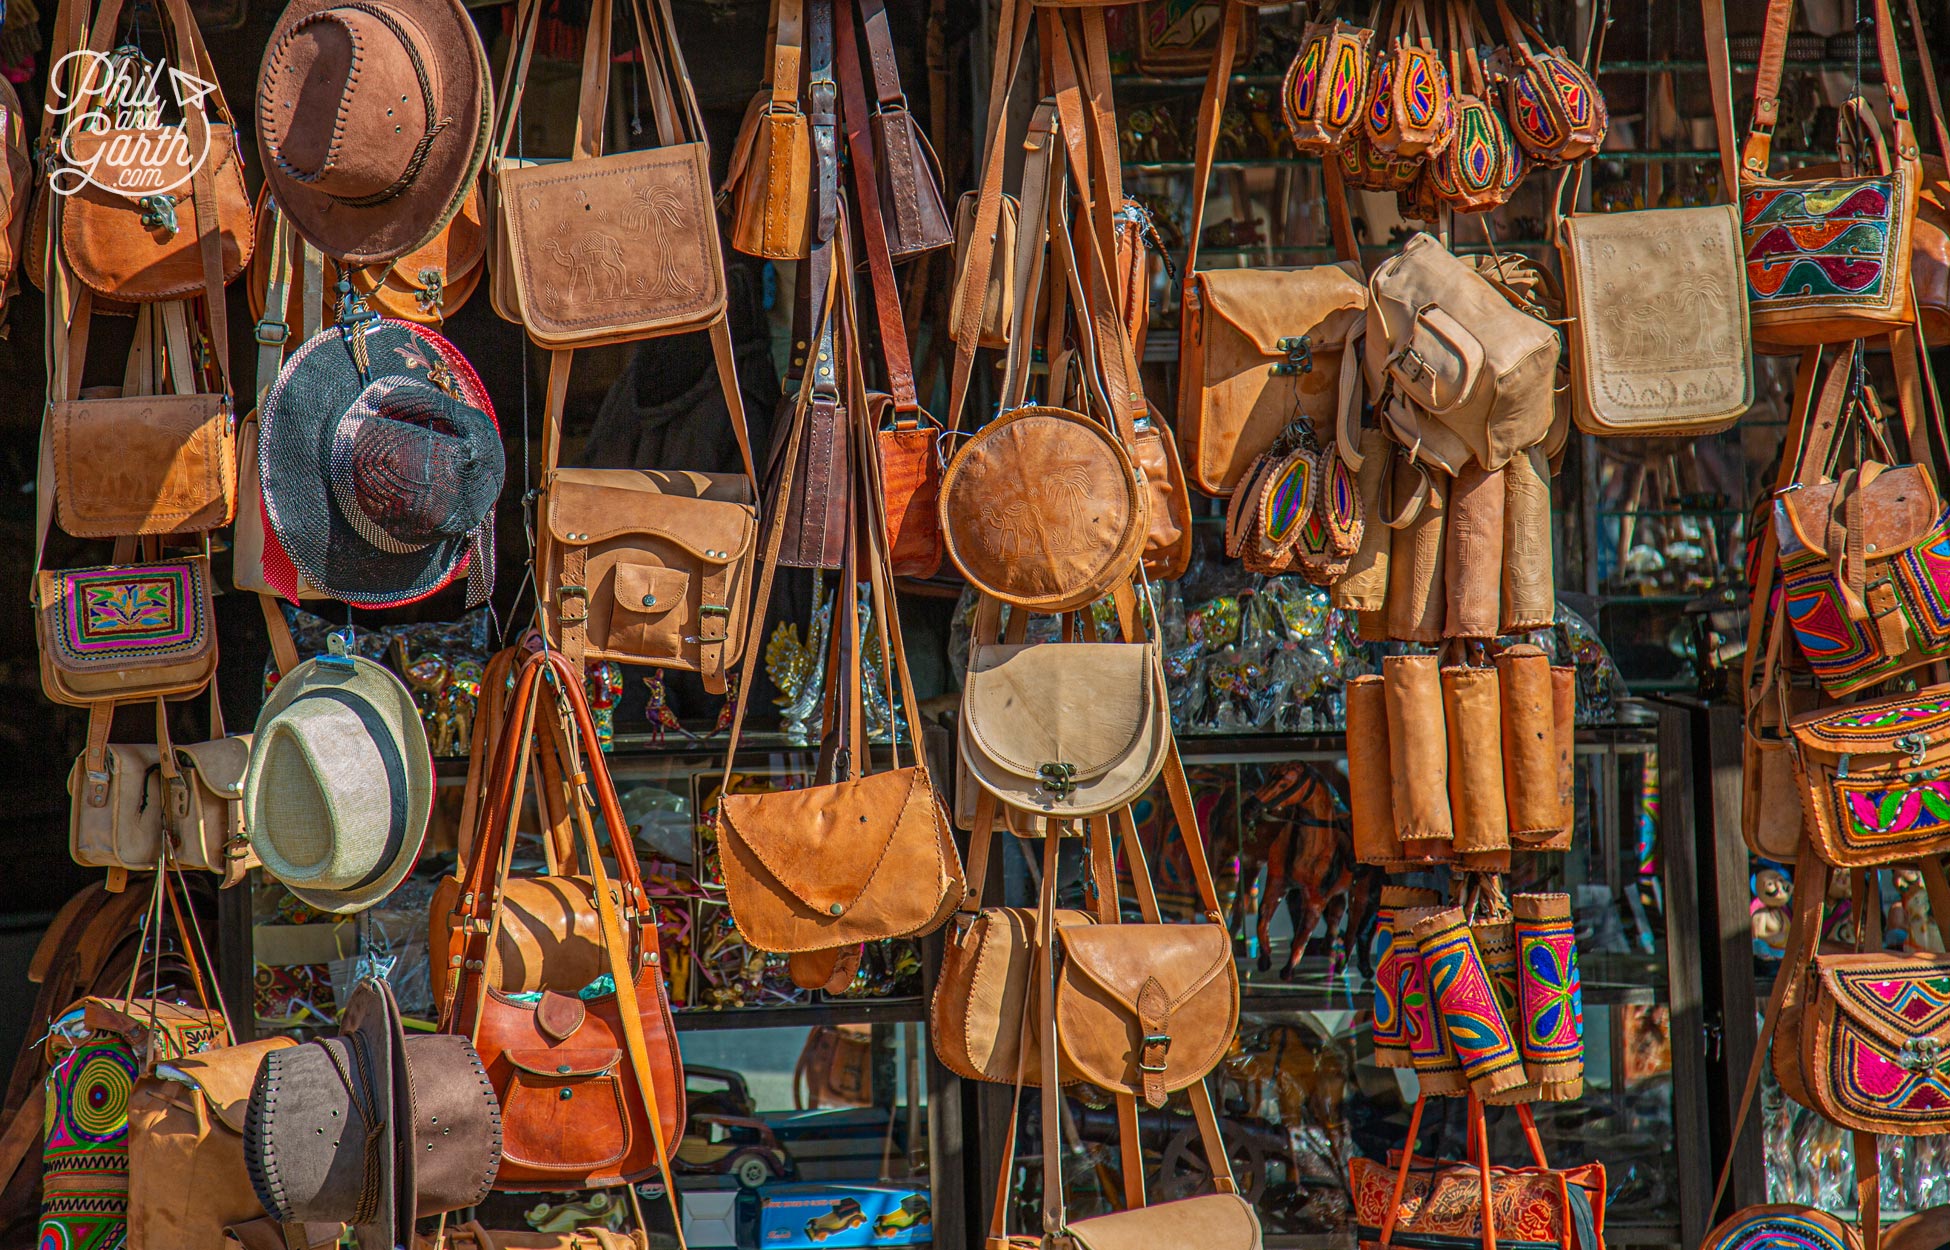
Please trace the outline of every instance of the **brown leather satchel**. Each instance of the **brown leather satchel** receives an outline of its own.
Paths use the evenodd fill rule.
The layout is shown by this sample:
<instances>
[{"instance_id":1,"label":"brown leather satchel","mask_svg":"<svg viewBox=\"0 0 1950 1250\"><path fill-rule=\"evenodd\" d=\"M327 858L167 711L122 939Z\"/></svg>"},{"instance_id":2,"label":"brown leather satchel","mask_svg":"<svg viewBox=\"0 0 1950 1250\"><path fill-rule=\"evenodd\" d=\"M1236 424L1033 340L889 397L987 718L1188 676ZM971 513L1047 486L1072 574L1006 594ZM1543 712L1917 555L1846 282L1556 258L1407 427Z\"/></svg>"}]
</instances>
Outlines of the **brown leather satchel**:
<instances>
[{"instance_id":1,"label":"brown leather satchel","mask_svg":"<svg viewBox=\"0 0 1950 1250\"><path fill-rule=\"evenodd\" d=\"M1013 195L1000 195L998 201L990 251L993 258L985 279L985 294L973 325L976 345L997 350L1005 349L1011 340L1013 311L1016 301L1010 284L1014 275L1020 225L1020 201ZM981 192L965 192L958 202L955 217L955 243L952 263L956 277L950 307L961 308L966 298L963 287L969 279L969 260L980 207ZM963 335L959 321L953 331L958 343Z\"/></svg>"},{"instance_id":2,"label":"brown leather satchel","mask_svg":"<svg viewBox=\"0 0 1950 1250\"><path fill-rule=\"evenodd\" d=\"M882 217L885 221L889 248L894 260L908 259L954 243L955 235L941 193L939 163L924 132L908 108L899 77L899 66L883 0L859 0L861 18L867 37L871 72L878 104L870 122Z\"/></svg>"},{"instance_id":3,"label":"brown leather satchel","mask_svg":"<svg viewBox=\"0 0 1950 1250\"><path fill-rule=\"evenodd\" d=\"M804 0L778 0L773 6L768 42L767 73L740 126L721 198L729 201L732 220L732 247L747 254L775 259L803 259L810 251L813 201L811 131L799 97L804 31Z\"/></svg>"},{"instance_id":4,"label":"brown leather satchel","mask_svg":"<svg viewBox=\"0 0 1950 1250\"><path fill-rule=\"evenodd\" d=\"M251 1089L264 1054L296 1044L290 1037L278 1036L180 1057L159 1073L139 1078L129 1095L129 1169L128 1224L132 1244L163 1246L218 1246L227 1225L265 1216L244 1163L243 1123Z\"/></svg>"},{"instance_id":5,"label":"brown leather satchel","mask_svg":"<svg viewBox=\"0 0 1950 1250\"><path fill-rule=\"evenodd\" d=\"M570 161L526 162L508 156L543 4L532 0L523 7L502 88L495 167L496 230L494 283L497 309L523 324L534 343L547 348L590 346L706 329L722 341L720 373L730 350L724 322L726 289L710 183L707 135L666 0L631 0L660 146L603 155L604 126L594 119L578 127L578 143ZM605 117L610 75L611 0L594 0L585 41L580 116L586 120ZM738 411L735 375L724 379L728 402Z\"/></svg>"},{"instance_id":6,"label":"brown leather satchel","mask_svg":"<svg viewBox=\"0 0 1950 1250\"><path fill-rule=\"evenodd\" d=\"M246 870L258 864L243 830L242 788L251 744L250 735L224 736L220 701L212 698L212 740L179 747L170 741L164 703L157 701L158 744L108 744L113 706L91 708L88 743L70 771L70 855L78 865L148 872L161 862L165 840L176 867L220 874L226 887L240 883Z\"/></svg>"},{"instance_id":7,"label":"brown leather satchel","mask_svg":"<svg viewBox=\"0 0 1950 1250\"><path fill-rule=\"evenodd\" d=\"M1361 320L1368 301L1336 168L1329 164L1326 194L1339 263L1312 267L1199 270L1197 266L1208 189L1229 76L1209 73L1200 110L1195 152L1194 199L1182 297L1178 426L1187 475L1199 490L1222 497L1231 495L1252 463L1299 417L1311 418L1320 432L1330 429L1337 415L1341 370L1359 365L1343 351L1349 328ZM1227 61L1237 38L1242 5L1227 5L1219 64Z\"/></svg>"},{"instance_id":8,"label":"brown leather satchel","mask_svg":"<svg viewBox=\"0 0 1950 1250\"><path fill-rule=\"evenodd\" d=\"M448 924L462 936L445 969L452 996L442 1019L442 1031L469 1034L501 1102L503 1141L497 1187L513 1190L561 1191L640 1181L660 1172L668 1177L669 1147L685 1124L682 1069L670 1016L654 918L583 691L581 668L554 649L526 657L510 702L511 714L497 742L469 862ZM504 852L521 806L525 741L534 735L538 754L553 752L564 777L586 777L587 784L565 787L592 886L600 940L614 992L582 998L587 969L574 959L563 969L544 959L540 1002L515 1001L504 987L505 963L493 957L508 907L496 905L508 880ZM592 793L608 831L618 875L610 879L585 796ZM568 717L558 717L553 699L567 699ZM629 912L629 936L618 908Z\"/></svg>"},{"instance_id":9,"label":"brown leather satchel","mask_svg":"<svg viewBox=\"0 0 1950 1250\"><path fill-rule=\"evenodd\" d=\"M58 237L60 255L80 282L95 293L124 304L176 300L198 294L206 287L202 237L212 232L220 242L221 281L227 283L245 270L253 247L253 215L232 120L220 90L212 90L197 107L183 109L185 144L163 145L156 194L138 198L107 189L71 170L51 174L66 184L59 194L44 174L29 228L29 253L41 257L50 230ZM107 0L91 13L92 0L63 0L56 19L56 45L48 61L66 81L49 83L41 134L59 137L68 121L107 104L85 98L80 77L90 58L66 56L85 49L107 57L119 27L124 0ZM218 81L196 21L184 0L167 0L157 8L172 59L213 87ZM104 154L142 139L144 132L109 129L67 135L64 154L75 168L94 168ZM45 285L45 276L31 269L29 274Z\"/></svg>"},{"instance_id":10,"label":"brown leather satchel","mask_svg":"<svg viewBox=\"0 0 1950 1250\"><path fill-rule=\"evenodd\" d=\"M815 1109L830 1107L869 1107L874 1105L871 1025L863 1025L818 1026L810 1031L794 1070L793 1085L794 1108Z\"/></svg>"}]
</instances>

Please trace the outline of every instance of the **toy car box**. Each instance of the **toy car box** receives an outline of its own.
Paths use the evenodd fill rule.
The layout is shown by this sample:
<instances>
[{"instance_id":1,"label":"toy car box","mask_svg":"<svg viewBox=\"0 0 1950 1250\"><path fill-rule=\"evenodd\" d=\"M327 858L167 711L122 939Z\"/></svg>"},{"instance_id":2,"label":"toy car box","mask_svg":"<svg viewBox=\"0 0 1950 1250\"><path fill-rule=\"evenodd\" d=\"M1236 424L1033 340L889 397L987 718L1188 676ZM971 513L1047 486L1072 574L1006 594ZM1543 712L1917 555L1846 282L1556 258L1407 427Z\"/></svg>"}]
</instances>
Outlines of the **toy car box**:
<instances>
[{"instance_id":1,"label":"toy car box","mask_svg":"<svg viewBox=\"0 0 1950 1250\"><path fill-rule=\"evenodd\" d=\"M821 1183L768 1185L759 1191L759 1250L842 1250L849 1247L907 1247L932 1245L932 1215L928 1190L901 1185Z\"/></svg>"}]
</instances>

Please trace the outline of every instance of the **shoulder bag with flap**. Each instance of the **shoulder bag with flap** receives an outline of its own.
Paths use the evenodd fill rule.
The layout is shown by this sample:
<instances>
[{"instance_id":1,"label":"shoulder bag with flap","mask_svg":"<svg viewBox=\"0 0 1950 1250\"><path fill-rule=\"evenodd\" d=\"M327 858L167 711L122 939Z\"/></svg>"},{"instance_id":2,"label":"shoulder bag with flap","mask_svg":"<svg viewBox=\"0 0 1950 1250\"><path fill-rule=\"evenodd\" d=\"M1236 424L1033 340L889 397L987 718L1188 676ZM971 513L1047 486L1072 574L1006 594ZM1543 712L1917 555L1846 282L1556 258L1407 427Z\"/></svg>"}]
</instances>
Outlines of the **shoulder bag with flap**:
<instances>
[{"instance_id":1,"label":"shoulder bag with flap","mask_svg":"<svg viewBox=\"0 0 1950 1250\"><path fill-rule=\"evenodd\" d=\"M773 0L766 77L747 109L736 140L722 197L728 200L732 224L731 246L746 254L777 259L803 259L811 245L812 138L799 95L804 33L804 0Z\"/></svg>"}]
</instances>

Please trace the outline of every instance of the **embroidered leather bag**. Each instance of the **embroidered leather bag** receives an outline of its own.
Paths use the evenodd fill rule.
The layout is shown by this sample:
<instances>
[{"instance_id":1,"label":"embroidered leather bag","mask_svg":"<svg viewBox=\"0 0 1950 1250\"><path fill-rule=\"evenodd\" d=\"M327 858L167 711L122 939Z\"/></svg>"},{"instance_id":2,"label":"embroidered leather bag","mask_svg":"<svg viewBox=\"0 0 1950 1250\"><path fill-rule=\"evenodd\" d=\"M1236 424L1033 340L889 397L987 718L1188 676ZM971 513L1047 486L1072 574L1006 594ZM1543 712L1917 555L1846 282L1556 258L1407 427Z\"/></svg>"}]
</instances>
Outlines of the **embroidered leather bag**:
<instances>
[{"instance_id":1,"label":"embroidered leather bag","mask_svg":"<svg viewBox=\"0 0 1950 1250\"><path fill-rule=\"evenodd\" d=\"M1450 57L1456 117L1455 135L1441 153L1427 160L1426 175L1438 201L1463 213L1483 212L1506 203L1528 170L1525 155L1511 135L1477 53L1476 44L1487 37L1476 28L1474 6L1450 6L1451 35Z\"/></svg>"},{"instance_id":2,"label":"embroidered leather bag","mask_svg":"<svg viewBox=\"0 0 1950 1250\"><path fill-rule=\"evenodd\" d=\"M1937 686L1840 708L1819 709L1796 716L1790 724L1808 840L1823 861L1841 869L1871 867L1950 852L1950 777L1943 766L1950 761L1950 686Z\"/></svg>"},{"instance_id":3,"label":"embroidered leather bag","mask_svg":"<svg viewBox=\"0 0 1950 1250\"><path fill-rule=\"evenodd\" d=\"M1732 425L1753 403L1752 346L1748 331L1738 211L1730 205L1567 216L1558 242L1572 324L1568 334L1573 372L1573 415L1580 430L1598 436L1682 437L1715 433Z\"/></svg>"},{"instance_id":4,"label":"embroidered leather bag","mask_svg":"<svg viewBox=\"0 0 1950 1250\"><path fill-rule=\"evenodd\" d=\"M685 1122L682 1068L669 1009L654 916L588 708L580 666L552 649L525 658L494 753L466 877L449 923L460 936L446 970L453 992L442 1019L442 1031L469 1035L500 1101L503 1157L495 1184L518 1191L559 1191L637 1182L669 1169L670 1149ZM594 894L597 930L613 990L584 998L586 967L576 960L542 965L546 983L536 1002L504 989L504 963L492 956L499 948L506 847L519 811L524 738L538 736L536 755L554 752L563 776L586 775L587 786L564 787ZM617 864L613 880L605 865L584 794L593 793ZM568 716L557 716L557 699L567 700Z\"/></svg>"},{"instance_id":5,"label":"embroidered leather bag","mask_svg":"<svg viewBox=\"0 0 1950 1250\"><path fill-rule=\"evenodd\" d=\"M207 555L200 554L160 562L48 571L38 573L36 626L43 691L55 702L71 706L193 694L205 688L216 669L217 649Z\"/></svg>"},{"instance_id":6,"label":"embroidered leather bag","mask_svg":"<svg viewBox=\"0 0 1950 1250\"><path fill-rule=\"evenodd\" d=\"M1610 122L1604 98L1589 73L1562 48L1549 45L1535 29L1512 14L1506 0L1496 0L1507 43L1491 60L1491 73L1503 82L1503 100L1508 127L1530 160L1543 167L1580 162L1600 150Z\"/></svg>"},{"instance_id":7,"label":"embroidered leather bag","mask_svg":"<svg viewBox=\"0 0 1950 1250\"><path fill-rule=\"evenodd\" d=\"M1454 85L1433 37L1423 0L1399 0L1387 46L1379 49L1369 80L1369 94L1365 120L1366 138L1378 152L1405 158L1433 158L1441 154L1454 137L1456 121Z\"/></svg>"},{"instance_id":8,"label":"embroidered leather bag","mask_svg":"<svg viewBox=\"0 0 1950 1250\"><path fill-rule=\"evenodd\" d=\"M1913 319L1910 236L1916 214L1921 173L1892 17L1887 0L1875 0L1877 51L1890 104L1895 162L1879 171L1848 177L1774 179L1767 174L1773 133L1780 112L1779 91L1795 0L1771 0L1763 32L1752 116L1739 171L1745 259L1752 334L1757 344L1770 348L1841 342L1899 327Z\"/></svg>"},{"instance_id":9,"label":"embroidered leather bag","mask_svg":"<svg viewBox=\"0 0 1950 1250\"><path fill-rule=\"evenodd\" d=\"M1771 1204L1746 1207L1734 1213L1709 1232L1702 1244L1702 1250L1761 1250L1790 1244L1810 1250L1860 1250L1861 1239L1854 1225L1816 1208L1792 1204Z\"/></svg>"},{"instance_id":10,"label":"embroidered leather bag","mask_svg":"<svg viewBox=\"0 0 1950 1250\"><path fill-rule=\"evenodd\" d=\"M1950 1106L1946 1106L1944 1065L1950 1061L1950 1007L1941 990L1950 975L1950 960L1941 955L1865 952L1854 954L1816 954L1811 965L1799 1030L1782 1029L1781 1041L1792 1046L1798 1039L1802 1080L1811 1108L1831 1122L1858 1132L1921 1135L1950 1134Z\"/></svg>"}]
</instances>

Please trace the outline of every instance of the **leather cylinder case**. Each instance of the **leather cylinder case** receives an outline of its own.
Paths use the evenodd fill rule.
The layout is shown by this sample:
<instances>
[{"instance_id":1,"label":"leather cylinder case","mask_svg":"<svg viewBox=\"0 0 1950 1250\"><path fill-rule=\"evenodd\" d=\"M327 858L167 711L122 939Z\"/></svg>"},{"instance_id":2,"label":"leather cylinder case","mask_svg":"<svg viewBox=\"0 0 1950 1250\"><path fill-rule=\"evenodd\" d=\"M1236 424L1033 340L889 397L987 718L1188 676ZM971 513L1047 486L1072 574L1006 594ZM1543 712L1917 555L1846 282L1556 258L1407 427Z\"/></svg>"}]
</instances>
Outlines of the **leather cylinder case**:
<instances>
[{"instance_id":1,"label":"leather cylinder case","mask_svg":"<svg viewBox=\"0 0 1950 1250\"><path fill-rule=\"evenodd\" d=\"M1446 619L1444 548L1448 507L1449 478L1439 471L1427 470L1427 496L1404 524L1389 527L1392 536L1386 609L1388 636L1392 640L1431 643L1441 642ZM1399 501L1411 499L1421 484L1423 475L1404 457L1396 460L1393 478L1393 498Z\"/></svg>"},{"instance_id":2,"label":"leather cylinder case","mask_svg":"<svg viewBox=\"0 0 1950 1250\"><path fill-rule=\"evenodd\" d=\"M171 1075L139 1077L128 1095L128 1245L214 1248L222 1244L225 1226L265 1216L245 1164L243 1125L250 1092L264 1054L295 1045L291 1038L281 1036L185 1056L170 1063Z\"/></svg>"},{"instance_id":3,"label":"leather cylinder case","mask_svg":"<svg viewBox=\"0 0 1950 1250\"><path fill-rule=\"evenodd\" d=\"M1521 1015L1516 1037L1527 1075L1545 1101L1573 1100L1581 1095L1583 1082L1583 1008L1570 896L1562 893L1517 894L1510 899L1517 947L1518 999Z\"/></svg>"},{"instance_id":4,"label":"leather cylinder case","mask_svg":"<svg viewBox=\"0 0 1950 1250\"><path fill-rule=\"evenodd\" d=\"M803 259L810 251L812 216L812 144L809 124L795 97L786 107L774 107L774 93L768 88L755 97L736 140L726 190L732 198L732 246L741 253L775 259Z\"/></svg>"},{"instance_id":5,"label":"leather cylinder case","mask_svg":"<svg viewBox=\"0 0 1950 1250\"><path fill-rule=\"evenodd\" d=\"M1505 795L1500 702L1496 669L1449 666L1440 670L1441 692L1448 744L1447 782L1454 829L1453 849L1460 855L1509 850L1510 842Z\"/></svg>"},{"instance_id":6,"label":"leather cylinder case","mask_svg":"<svg viewBox=\"0 0 1950 1250\"><path fill-rule=\"evenodd\" d=\"M1361 863L1385 866L1399 865L1405 856L1395 826L1387 709L1383 676L1365 675L1350 679L1346 688L1346 736L1348 755L1349 802L1354 854Z\"/></svg>"},{"instance_id":7,"label":"leather cylinder case","mask_svg":"<svg viewBox=\"0 0 1950 1250\"><path fill-rule=\"evenodd\" d=\"M1431 905L1422 907L1404 907L1396 911L1393 930L1399 944L1405 948L1400 997L1411 1060L1423 1093L1431 1095L1461 1095L1469 1086L1436 1006L1425 962L1414 935L1419 924L1442 913L1443 908Z\"/></svg>"},{"instance_id":8,"label":"leather cylinder case","mask_svg":"<svg viewBox=\"0 0 1950 1250\"><path fill-rule=\"evenodd\" d=\"M1531 844L1531 849L1561 851L1570 848L1576 825L1576 704L1578 672L1574 666L1553 666L1551 671L1553 712L1556 728L1557 750L1556 754L1557 780L1564 823L1562 829L1554 838Z\"/></svg>"},{"instance_id":9,"label":"leather cylinder case","mask_svg":"<svg viewBox=\"0 0 1950 1250\"><path fill-rule=\"evenodd\" d=\"M1445 638L1487 639L1500 633L1502 588L1501 566L1505 547L1505 496L1501 470L1491 472L1472 460L1452 478L1444 548L1444 580L1447 608L1443 633Z\"/></svg>"},{"instance_id":10,"label":"leather cylinder case","mask_svg":"<svg viewBox=\"0 0 1950 1250\"><path fill-rule=\"evenodd\" d=\"M1516 1088L1525 1082L1525 1068L1510 1026L1478 950L1462 907L1422 912L1412 926L1440 1027L1471 1090L1481 1099Z\"/></svg>"},{"instance_id":11,"label":"leather cylinder case","mask_svg":"<svg viewBox=\"0 0 1950 1250\"><path fill-rule=\"evenodd\" d=\"M1448 786L1448 745L1443 708L1439 660L1432 655L1385 657L1383 668L1395 830L1406 851L1419 851L1409 844L1434 840L1448 845L1455 835Z\"/></svg>"},{"instance_id":12,"label":"leather cylinder case","mask_svg":"<svg viewBox=\"0 0 1950 1250\"><path fill-rule=\"evenodd\" d=\"M1394 530L1382 520L1391 514L1388 508L1394 454L1392 441L1378 427L1361 430L1358 441L1362 462L1357 475L1356 487L1365 521L1360 544L1341 577L1330 588L1333 605L1343 611L1368 613L1385 609L1390 577L1390 552Z\"/></svg>"},{"instance_id":13,"label":"leather cylinder case","mask_svg":"<svg viewBox=\"0 0 1950 1250\"><path fill-rule=\"evenodd\" d=\"M1395 885L1382 886L1375 927L1382 946L1375 963L1373 1013L1374 1063L1380 1067L1409 1068L1415 1066L1410 1047L1409 1014L1413 1005L1405 1001L1412 965L1420 965L1412 933L1400 921L1401 912L1417 908L1433 909L1439 902L1436 891Z\"/></svg>"},{"instance_id":14,"label":"leather cylinder case","mask_svg":"<svg viewBox=\"0 0 1950 1250\"><path fill-rule=\"evenodd\" d=\"M1551 626L1555 619L1555 591L1549 462L1541 447L1534 447L1508 461L1499 474L1504 486L1502 572L1502 633L1518 633Z\"/></svg>"},{"instance_id":15,"label":"leather cylinder case","mask_svg":"<svg viewBox=\"0 0 1950 1250\"><path fill-rule=\"evenodd\" d=\"M1534 645L1520 644L1507 648L1496 660L1501 714L1503 782L1511 839L1527 845L1557 837L1567 823L1562 804L1557 763L1558 746L1551 667L1547 655Z\"/></svg>"},{"instance_id":16,"label":"leather cylinder case","mask_svg":"<svg viewBox=\"0 0 1950 1250\"><path fill-rule=\"evenodd\" d=\"M1156 643L1053 643L980 645L975 649L965 677L959 733L962 754L973 780L1007 806L1047 817L1072 818L1096 815L1137 802L1163 768L1170 740L1168 695Z\"/></svg>"}]
</instances>

